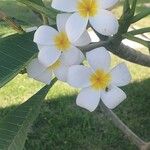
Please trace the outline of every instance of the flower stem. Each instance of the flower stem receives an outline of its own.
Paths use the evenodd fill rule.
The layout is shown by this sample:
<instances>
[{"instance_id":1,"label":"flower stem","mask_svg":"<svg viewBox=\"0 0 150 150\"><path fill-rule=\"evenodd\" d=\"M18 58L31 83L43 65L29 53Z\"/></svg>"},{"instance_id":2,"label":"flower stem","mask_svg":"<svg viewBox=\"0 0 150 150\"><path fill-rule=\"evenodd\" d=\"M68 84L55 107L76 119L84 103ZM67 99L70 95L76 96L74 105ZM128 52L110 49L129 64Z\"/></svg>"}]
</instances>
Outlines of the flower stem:
<instances>
[{"instance_id":1,"label":"flower stem","mask_svg":"<svg viewBox=\"0 0 150 150\"><path fill-rule=\"evenodd\" d=\"M137 1L138 0L134 0L132 1L131 10L133 14L134 15L136 7Z\"/></svg>"},{"instance_id":2,"label":"flower stem","mask_svg":"<svg viewBox=\"0 0 150 150\"><path fill-rule=\"evenodd\" d=\"M139 29L128 32L128 33L133 35L137 35L150 32L150 27L146 27L146 28Z\"/></svg>"},{"instance_id":3,"label":"flower stem","mask_svg":"<svg viewBox=\"0 0 150 150\"><path fill-rule=\"evenodd\" d=\"M132 131L123 123L113 111L109 109L104 105L102 101L101 101L100 105L101 109L106 116L113 122L115 126L121 130L129 139L132 143L133 143L140 149L141 149L146 145L148 144L146 143Z\"/></svg>"},{"instance_id":4,"label":"flower stem","mask_svg":"<svg viewBox=\"0 0 150 150\"><path fill-rule=\"evenodd\" d=\"M147 10L144 10L140 13L134 16L131 22L132 23L134 23L140 20L149 15L150 15L150 9L145 9Z\"/></svg>"},{"instance_id":5,"label":"flower stem","mask_svg":"<svg viewBox=\"0 0 150 150\"><path fill-rule=\"evenodd\" d=\"M4 13L5 12L0 11L0 20L3 20L11 27L16 31L21 34L24 33L25 33L25 32L20 25L19 25L13 20L11 19L13 18L11 18Z\"/></svg>"},{"instance_id":6,"label":"flower stem","mask_svg":"<svg viewBox=\"0 0 150 150\"><path fill-rule=\"evenodd\" d=\"M123 37L136 42L141 44L150 49L150 41L146 41L144 40L133 36L132 34L127 33L122 35Z\"/></svg>"},{"instance_id":7,"label":"flower stem","mask_svg":"<svg viewBox=\"0 0 150 150\"><path fill-rule=\"evenodd\" d=\"M125 0L123 8L123 14L128 13L126 12L130 11L130 5L129 0Z\"/></svg>"},{"instance_id":8,"label":"flower stem","mask_svg":"<svg viewBox=\"0 0 150 150\"><path fill-rule=\"evenodd\" d=\"M43 14L42 13L43 24L45 25L49 25L49 21L47 16Z\"/></svg>"}]
</instances>

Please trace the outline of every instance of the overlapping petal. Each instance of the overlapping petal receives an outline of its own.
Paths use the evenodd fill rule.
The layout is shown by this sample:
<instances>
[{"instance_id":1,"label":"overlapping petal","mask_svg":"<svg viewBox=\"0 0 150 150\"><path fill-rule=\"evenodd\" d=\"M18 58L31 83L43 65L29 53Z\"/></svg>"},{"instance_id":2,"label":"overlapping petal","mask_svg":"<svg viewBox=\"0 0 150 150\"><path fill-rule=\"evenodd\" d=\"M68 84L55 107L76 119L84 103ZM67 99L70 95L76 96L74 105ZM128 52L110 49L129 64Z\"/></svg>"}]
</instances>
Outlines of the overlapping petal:
<instances>
[{"instance_id":1,"label":"overlapping petal","mask_svg":"<svg viewBox=\"0 0 150 150\"><path fill-rule=\"evenodd\" d=\"M101 48L98 48L86 53L86 55L88 62L92 68L92 69L96 70L100 69L98 70L103 70L108 71L110 66L111 60L111 58L109 52L103 47L99 47Z\"/></svg>"},{"instance_id":2,"label":"overlapping petal","mask_svg":"<svg viewBox=\"0 0 150 150\"><path fill-rule=\"evenodd\" d=\"M82 88L90 86L90 76L92 73L91 69L85 66L79 65L76 65L72 66L69 68L67 81L70 85L75 87L78 88Z\"/></svg>"},{"instance_id":3,"label":"overlapping petal","mask_svg":"<svg viewBox=\"0 0 150 150\"><path fill-rule=\"evenodd\" d=\"M81 51L77 48L73 46L72 45L71 49L70 49L67 51L62 53L62 56L61 54L64 63L70 66L73 65L79 64L83 61L81 61L81 56L80 58L81 54L80 55Z\"/></svg>"},{"instance_id":4,"label":"overlapping petal","mask_svg":"<svg viewBox=\"0 0 150 150\"><path fill-rule=\"evenodd\" d=\"M58 79L59 80L66 82L67 80L67 76L69 67L63 64L61 64L61 66L54 70L54 73L55 75Z\"/></svg>"},{"instance_id":5,"label":"overlapping petal","mask_svg":"<svg viewBox=\"0 0 150 150\"><path fill-rule=\"evenodd\" d=\"M52 3L52 5L51 6L56 9L64 12L72 12L76 11L76 6L77 0L67 0L69 1L63 0L53 0Z\"/></svg>"},{"instance_id":6,"label":"overlapping petal","mask_svg":"<svg viewBox=\"0 0 150 150\"><path fill-rule=\"evenodd\" d=\"M77 64L79 64L83 62L85 58L84 54L80 51L78 52L80 53L79 56L80 54Z\"/></svg>"},{"instance_id":7,"label":"overlapping petal","mask_svg":"<svg viewBox=\"0 0 150 150\"><path fill-rule=\"evenodd\" d=\"M41 45L50 45L48 46L54 45L54 39L53 39L58 33L55 29L51 27L46 25L43 25L39 27L36 31L34 35L34 37L33 41L38 44Z\"/></svg>"},{"instance_id":8,"label":"overlapping petal","mask_svg":"<svg viewBox=\"0 0 150 150\"><path fill-rule=\"evenodd\" d=\"M69 39L72 43L76 42L79 38L84 32L86 29L87 24L88 22L88 18L84 18L79 15L79 13L75 13L71 15L68 20L66 24L66 31Z\"/></svg>"},{"instance_id":9,"label":"overlapping petal","mask_svg":"<svg viewBox=\"0 0 150 150\"><path fill-rule=\"evenodd\" d=\"M45 66L46 67L48 67L57 61L61 54L62 53L58 50L57 50L55 46L49 46L51 47L47 46L44 46L43 49L40 50L38 56L39 62Z\"/></svg>"},{"instance_id":10,"label":"overlapping petal","mask_svg":"<svg viewBox=\"0 0 150 150\"><path fill-rule=\"evenodd\" d=\"M101 98L103 102L109 109L113 109L117 106L124 100L126 99L126 95L120 88L116 87L111 87L113 88L109 89L109 91L103 92L101 94Z\"/></svg>"},{"instance_id":11,"label":"overlapping petal","mask_svg":"<svg viewBox=\"0 0 150 150\"><path fill-rule=\"evenodd\" d=\"M56 18L57 26L59 32L65 32L66 23L68 19L71 15L72 14L66 13L61 13L63 14L58 14Z\"/></svg>"},{"instance_id":12,"label":"overlapping petal","mask_svg":"<svg viewBox=\"0 0 150 150\"><path fill-rule=\"evenodd\" d=\"M80 38L79 36L79 39L73 43L75 46L85 46L91 43L91 39L89 34L86 30L81 36Z\"/></svg>"},{"instance_id":13,"label":"overlapping petal","mask_svg":"<svg viewBox=\"0 0 150 150\"><path fill-rule=\"evenodd\" d=\"M96 91L94 90L90 87L82 89L77 97L76 102L77 105L90 111L90 112L94 111L97 107L99 103L100 99L100 95L101 95L100 91Z\"/></svg>"},{"instance_id":14,"label":"overlapping petal","mask_svg":"<svg viewBox=\"0 0 150 150\"><path fill-rule=\"evenodd\" d=\"M90 23L96 31L100 33L101 34L108 36L116 34L118 30L119 25L118 22L117 18L109 11L103 9L102 8L96 16L90 18Z\"/></svg>"},{"instance_id":15,"label":"overlapping petal","mask_svg":"<svg viewBox=\"0 0 150 150\"><path fill-rule=\"evenodd\" d=\"M110 73L112 77L111 85L119 86L123 86L128 84L131 80L131 76L129 71L128 70L127 65L126 67L125 63L122 63L118 65L112 69Z\"/></svg>"},{"instance_id":16,"label":"overlapping petal","mask_svg":"<svg viewBox=\"0 0 150 150\"><path fill-rule=\"evenodd\" d=\"M113 7L119 0L100 0L101 7L104 9L108 9Z\"/></svg>"},{"instance_id":17,"label":"overlapping petal","mask_svg":"<svg viewBox=\"0 0 150 150\"><path fill-rule=\"evenodd\" d=\"M34 79L44 83L46 84L50 84L50 83L52 79L52 73L51 71L46 69L43 65L39 63L38 59L36 58L37 59L33 59L26 68L27 69L27 73L30 78L34 78Z\"/></svg>"}]
</instances>

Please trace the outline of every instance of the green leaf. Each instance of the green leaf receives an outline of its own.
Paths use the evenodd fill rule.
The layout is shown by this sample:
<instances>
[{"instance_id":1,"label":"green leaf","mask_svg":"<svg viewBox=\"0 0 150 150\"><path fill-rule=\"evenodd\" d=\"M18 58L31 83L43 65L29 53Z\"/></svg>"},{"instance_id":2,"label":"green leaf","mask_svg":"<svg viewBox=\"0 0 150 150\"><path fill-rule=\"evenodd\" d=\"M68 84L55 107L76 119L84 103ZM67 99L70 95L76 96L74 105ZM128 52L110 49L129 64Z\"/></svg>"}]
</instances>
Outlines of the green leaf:
<instances>
[{"instance_id":1,"label":"green leaf","mask_svg":"<svg viewBox=\"0 0 150 150\"><path fill-rule=\"evenodd\" d=\"M0 40L0 87L1 87L16 76L30 61L33 57L35 57L38 51L37 52L37 47L35 43L33 41L33 32L29 33L21 34L15 34L7 37Z\"/></svg>"},{"instance_id":2,"label":"green leaf","mask_svg":"<svg viewBox=\"0 0 150 150\"><path fill-rule=\"evenodd\" d=\"M43 13L44 14L54 21L55 23L56 17L56 16L58 13L59 12L54 9L50 7L48 7L50 8L44 7L34 2L32 1L34 0L16 0L21 3L22 3L36 11L40 12L38 13Z\"/></svg>"},{"instance_id":3,"label":"green leaf","mask_svg":"<svg viewBox=\"0 0 150 150\"><path fill-rule=\"evenodd\" d=\"M50 88L55 83L56 79L54 79L48 87L48 85L43 88L33 96L27 101L11 112L2 120L0 122L0 149L3 150L22 150L24 146L29 128L38 115L40 111L41 105L43 100L47 94Z\"/></svg>"},{"instance_id":4,"label":"green leaf","mask_svg":"<svg viewBox=\"0 0 150 150\"><path fill-rule=\"evenodd\" d=\"M42 6L44 6L43 1L41 0L28 0Z\"/></svg>"}]
</instances>

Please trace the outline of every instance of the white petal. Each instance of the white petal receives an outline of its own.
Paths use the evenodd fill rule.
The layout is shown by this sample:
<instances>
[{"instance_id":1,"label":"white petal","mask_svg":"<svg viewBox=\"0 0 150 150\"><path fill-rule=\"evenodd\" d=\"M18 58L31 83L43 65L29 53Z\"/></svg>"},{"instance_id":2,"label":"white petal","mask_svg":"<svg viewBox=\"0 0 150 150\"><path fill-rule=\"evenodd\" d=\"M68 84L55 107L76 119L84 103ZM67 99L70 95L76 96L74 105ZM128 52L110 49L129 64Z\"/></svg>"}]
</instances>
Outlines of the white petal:
<instances>
[{"instance_id":1,"label":"white petal","mask_svg":"<svg viewBox=\"0 0 150 150\"><path fill-rule=\"evenodd\" d=\"M86 30L77 41L73 43L75 46L85 46L91 43L91 39L89 34Z\"/></svg>"},{"instance_id":2,"label":"white petal","mask_svg":"<svg viewBox=\"0 0 150 150\"><path fill-rule=\"evenodd\" d=\"M35 78L37 80L44 83L49 85L51 83L52 77L52 72L48 71L44 71L41 75Z\"/></svg>"},{"instance_id":3,"label":"white petal","mask_svg":"<svg viewBox=\"0 0 150 150\"><path fill-rule=\"evenodd\" d=\"M80 57L77 63L78 64L82 63L85 59L85 58L84 54L80 51Z\"/></svg>"},{"instance_id":4,"label":"white petal","mask_svg":"<svg viewBox=\"0 0 150 150\"><path fill-rule=\"evenodd\" d=\"M101 48L97 48L91 51L86 53L86 55L88 62L93 69L96 70L98 69L108 71L109 67L110 67L111 59L109 52L103 47L99 47Z\"/></svg>"},{"instance_id":5,"label":"white petal","mask_svg":"<svg viewBox=\"0 0 150 150\"><path fill-rule=\"evenodd\" d=\"M102 9L98 14L97 16L90 18L90 22L94 29L101 34L108 36L116 34L118 32L118 28L119 26L117 18L109 11L105 10Z\"/></svg>"},{"instance_id":6,"label":"white petal","mask_svg":"<svg viewBox=\"0 0 150 150\"><path fill-rule=\"evenodd\" d=\"M38 44L43 45L54 45L54 38L58 33L56 30L51 27L46 25L43 25L39 27L36 31L34 35L34 37L33 41Z\"/></svg>"},{"instance_id":7,"label":"white petal","mask_svg":"<svg viewBox=\"0 0 150 150\"><path fill-rule=\"evenodd\" d=\"M61 52L56 49L55 46L49 46L51 47L46 46L48 47L45 46L44 48L40 50L38 56L39 62L43 64L45 67L49 67L51 65L55 62L57 61L61 54Z\"/></svg>"},{"instance_id":8,"label":"white petal","mask_svg":"<svg viewBox=\"0 0 150 150\"><path fill-rule=\"evenodd\" d=\"M101 97L101 98L103 102L109 109L113 109L117 106L124 100L126 99L126 95L121 89L117 87L113 87L112 89L108 89L110 90L106 92L102 92Z\"/></svg>"},{"instance_id":9,"label":"white petal","mask_svg":"<svg viewBox=\"0 0 150 150\"><path fill-rule=\"evenodd\" d=\"M57 17L56 21L57 19L56 23L57 21L57 27L59 32L64 31L65 31L65 29L66 23L68 19L71 15L72 14L65 13L61 13L63 14L58 14Z\"/></svg>"},{"instance_id":10,"label":"white petal","mask_svg":"<svg viewBox=\"0 0 150 150\"><path fill-rule=\"evenodd\" d=\"M131 79L131 75L125 63L122 63L118 65L112 69L110 73L111 73L112 78L111 85L119 86L123 86L128 84L129 82L130 84Z\"/></svg>"},{"instance_id":11,"label":"white petal","mask_svg":"<svg viewBox=\"0 0 150 150\"><path fill-rule=\"evenodd\" d=\"M44 83L46 84L50 84L52 77L52 73L51 71L47 71L45 67L41 64L39 62L37 58L35 59L33 59L26 68L27 69L27 73L30 78L34 78L34 79Z\"/></svg>"},{"instance_id":12,"label":"white petal","mask_svg":"<svg viewBox=\"0 0 150 150\"><path fill-rule=\"evenodd\" d=\"M27 70L28 76L32 77L33 78L40 75L40 74L44 72L46 68L41 64L39 62L37 58L35 59L34 59L30 62L26 68Z\"/></svg>"},{"instance_id":13,"label":"white petal","mask_svg":"<svg viewBox=\"0 0 150 150\"><path fill-rule=\"evenodd\" d=\"M62 56L62 60L65 64L69 66L74 65L80 64L81 62L80 63L81 57L80 58L81 54L79 53L81 53L79 49L75 47L72 46L72 48L65 52L63 52L61 56Z\"/></svg>"},{"instance_id":14,"label":"white petal","mask_svg":"<svg viewBox=\"0 0 150 150\"><path fill-rule=\"evenodd\" d=\"M76 10L77 0L67 0L69 1L63 0L53 0L52 3L52 5L51 6L55 9L65 12L74 12Z\"/></svg>"},{"instance_id":15,"label":"white petal","mask_svg":"<svg viewBox=\"0 0 150 150\"><path fill-rule=\"evenodd\" d=\"M103 9L108 9L113 7L119 0L100 0L101 6Z\"/></svg>"},{"instance_id":16,"label":"white petal","mask_svg":"<svg viewBox=\"0 0 150 150\"><path fill-rule=\"evenodd\" d=\"M92 73L91 69L85 66L79 65L75 65L73 66L72 66L69 68L67 82L72 86L78 88L82 88L90 86L90 76Z\"/></svg>"},{"instance_id":17,"label":"white petal","mask_svg":"<svg viewBox=\"0 0 150 150\"><path fill-rule=\"evenodd\" d=\"M84 18L79 15L78 13L75 13L71 15L68 20L66 24L66 30L69 40L73 43L79 39L82 34L83 34L86 29L87 24L88 22L88 18Z\"/></svg>"},{"instance_id":18,"label":"white petal","mask_svg":"<svg viewBox=\"0 0 150 150\"><path fill-rule=\"evenodd\" d=\"M37 44L37 45L39 52L42 48L43 50L44 45Z\"/></svg>"},{"instance_id":19,"label":"white petal","mask_svg":"<svg viewBox=\"0 0 150 150\"><path fill-rule=\"evenodd\" d=\"M61 66L55 70L54 71L55 76L59 79L57 80L60 80L66 82L67 80L68 71L69 67L68 67L63 64L61 64Z\"/></svg>"},{"instance_id":20,"label":"white petal","mask_svg":"<svg viewBox=\"0 0 150 150\"><path fill-rule=\"evenodd\" d=\"M77 97L76 103L77 105L86 109L90 111L90 112L94 111L97 107L99 103L100 99L100 91L93 90L90 86L89 88L86 88L82 89Z\"/></svg>"},{"instance_id":21,"label":"white petal","mask_svg":"<svg viewBox=\"0 0 150 150\"><path fill-rule=\"evenodd\" d=\"M37 44L38 50L40 51L47 48L53 47L53 45L49 46L50 45L43 45Z\"/></svg>"}]
</instances>

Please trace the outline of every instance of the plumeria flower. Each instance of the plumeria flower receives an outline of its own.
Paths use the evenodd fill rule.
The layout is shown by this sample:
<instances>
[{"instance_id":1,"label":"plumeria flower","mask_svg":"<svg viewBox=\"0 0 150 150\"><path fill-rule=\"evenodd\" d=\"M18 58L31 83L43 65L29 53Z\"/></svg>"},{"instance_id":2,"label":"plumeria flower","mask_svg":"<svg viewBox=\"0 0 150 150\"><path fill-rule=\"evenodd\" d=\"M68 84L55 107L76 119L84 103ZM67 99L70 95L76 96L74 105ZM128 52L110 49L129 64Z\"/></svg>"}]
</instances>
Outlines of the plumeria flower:
<instances>
[{"instance_id":1,"label":"plumeria flower","mask_svg":"<svg viewBox=\"0 0 150 150\"><path fill-rule=\"evenodd\" d=\"M71 85L77 88L82 88L78 96L77 97L76 104L90 111L94 111L98 105L100 100L101 99L106 106L111 109L115 108L118 105L125 99L126 99L126 94L119 88L117 87L123 86L129 83L131 79L131 76L128 70L128 69L124 63L122 63L118 65L111 70L110 71L110 66L111 58L109 52L103 47L99 48L98 48L86 53L87 60L90 66L90 67L79 65L71 66L68 73L68 77L67 82Z\"/></svg>"},{"instance_id":2,"label":"plumeria flower","mask_svg":"<svg viewBox=\"0 0 150 150\"><path fill-rule=\"evenodd\" d=\"M40 26L36 31L34 35L34 42L37 43L39 50L38 58L40 63L44 65L46 67L48 67L54 63L59 59L61 55L64 57L64 60L67 64L69 60L69 64L75 64L76 62L80 57L81 51L75 46L83 46L88 44L91 42L89 34L85 31L78 40L73 43L69 41L69 40L66 33L65 26L67 20L70 15L71 14L58 14L56 19L58 31L53 28L49 26L45 25Z\"/></svg>"},{"instance_id":3,"label":"plumeria flower","mask_svg":"<svg viewBox=\"0 0 150 150\"><path fill-rule=\"evenodd\" d=\"M119 0L67 0L53 0L52 3L52 7L58 10L65 12L73 13L69 18L66 25L66 29L68 36L68 38L72 41L76 41L81 35L85 30L89 20L89 22L94 29L101 34L108 36L112 35L117 33L118 29L118 22L116 18L108 9L112 8L118 1Z\"/></svg>"},{"instance_id":4,"label":"plumeria flower","mask_svg":"<svg viewBox=\"0 0 150 150\"><path fill-rule=\"evenodd\" d=\"M67 65L63 56L61 56L56 62L48 67L43 66L39 61L38 58L33 59L26 68L27 69L27 73L30 78L34 78L34 79L44 83L46 84L50 84L51 81L53 77L53 73L59 80L66 82L67 78L68 70L70 66L67 62ZM81 53L80 57L76 63L76 64L80 64L83 61L84 57Z\"/></svg>"}]
</instances>

